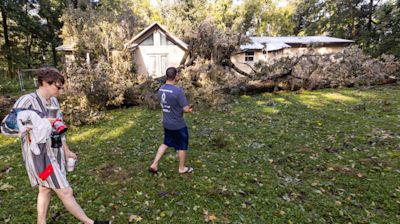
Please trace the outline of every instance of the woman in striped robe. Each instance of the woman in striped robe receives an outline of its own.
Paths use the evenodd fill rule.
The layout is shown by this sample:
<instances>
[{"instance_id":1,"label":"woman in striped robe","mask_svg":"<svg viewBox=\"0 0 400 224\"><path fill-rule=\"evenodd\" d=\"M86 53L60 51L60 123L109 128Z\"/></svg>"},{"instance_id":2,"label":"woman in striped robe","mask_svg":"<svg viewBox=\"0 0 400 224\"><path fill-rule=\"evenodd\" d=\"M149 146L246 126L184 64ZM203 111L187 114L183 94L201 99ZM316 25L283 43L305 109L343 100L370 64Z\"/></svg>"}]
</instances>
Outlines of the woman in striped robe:
<instances>
[{"instance_id":1,"label":"woman in striped robe","mask_svg":"<svg viewBox=\"0 0 400 224\"><path fill-rule=\"evenodd\" d=\"M91 224L112 223L108 221L94 221L87 216L76 201L73 195L73 191L66 177L66 158L72 158L77 159L76 154L70 150L67 145L65 136L62 137L62 148L51 148L51 141L50 137L45 144L38 144L40 151L40 155L35 155L29 148L30 140L29 133L20 133L21 139L21 144L23 157L27 173L32 186L39 186L37 202L37 224L46 224L47 211L50 201L52 191L54 191L63 203L66 209L79 220L86 224ZM42 112L44 114L48 114L47 108L50 106L60 108L59 104L56 98L63 87L64 82L64 78L58 70L53 68L42 68L37 72L39 87L35 92L23 96L18 99L12 108L31 109ZM43 170L41 169L51 164L50 174L44 179L40 174ZM48 118L51 124L57 119L62 121L62 115L59 109L56 118ZM12 130L8 130L2 125L3 132L12 134Z\"/></svg>"}]
</instances>

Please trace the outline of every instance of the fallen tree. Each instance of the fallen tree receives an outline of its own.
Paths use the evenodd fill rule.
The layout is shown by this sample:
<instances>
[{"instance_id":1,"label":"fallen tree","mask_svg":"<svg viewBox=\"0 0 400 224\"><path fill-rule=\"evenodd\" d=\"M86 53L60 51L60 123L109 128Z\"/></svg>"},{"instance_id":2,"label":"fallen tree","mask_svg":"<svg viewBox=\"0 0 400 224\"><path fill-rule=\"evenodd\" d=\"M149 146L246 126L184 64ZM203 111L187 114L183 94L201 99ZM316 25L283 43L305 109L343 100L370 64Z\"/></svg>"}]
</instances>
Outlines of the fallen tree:
<instances>
[{"instance_id":1,"label":"fallen tree","mask_svg":"<svg viewBox=\"0 0 400 224\"><path fill-rule=\"evenodd\" d=\"M273 63L260 62L256 66L256 72L253 79L249 80L240 87L241 93L256 93L268 91L285 90L293 90L306 89L310 90L326 88L355 87L365 87L399 82L400 78L400 64L393 56L383 55L378 58L372 58L364 54L358 47L349 47L341 53L332 55L305 55L295 58L283 58Z\"/></svg>"}]
</instances>

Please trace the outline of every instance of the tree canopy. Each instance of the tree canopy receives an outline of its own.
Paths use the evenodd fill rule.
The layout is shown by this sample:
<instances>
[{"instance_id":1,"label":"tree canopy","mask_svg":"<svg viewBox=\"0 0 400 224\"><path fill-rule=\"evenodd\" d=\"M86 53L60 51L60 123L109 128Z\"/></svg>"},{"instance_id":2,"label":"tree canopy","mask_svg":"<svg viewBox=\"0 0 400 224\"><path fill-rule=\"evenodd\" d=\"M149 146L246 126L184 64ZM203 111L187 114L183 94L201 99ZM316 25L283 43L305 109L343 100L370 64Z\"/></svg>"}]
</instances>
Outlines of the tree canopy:
<instances>
[{"instance_id":1,"label":"tree canopy","mask_svg":"<svg viewBox=\"0 0 400 224\"><path fill-rule=\"evenodd\" d=\"M241 1L223 0L184 0L166 1L132 0L127 1L119 0L71 0L67 1L45 0L0 0L2 26L0 28L0 71L2 75L15 75L18 69L33 68L44 65L51 65L60 66L59 56L55 49L73 33L78 31L70 30L69 24L80 24L81 30L78 36L78 42L95 51L101 51L106 54L112 49L121 48L123 40L127 41L148 24L157 21L166 26L179 37L195 46L195 42L208 41L214 35L224 35L228 39L227 43L218 47L221 52L236 46L248 35L282 36L287 35L325 35L355 40L363 50L376 57L386 52L400 58L400 41L398 37L400 28L400 0L339 0L335 1L319 0L289 0L285 1L269 0L245 0ZM200 29L204 29L206 20L210 23L208 27L213 27L213 33L209 33L210 37L201 38L197 35ZM108 38L108 44L103 43L99 46L95 46L98 42L90 40L101 38L103 42ZM123 30L115 31L111 28L116 23L120 24ZM208 52L201 56L207 58L212 57ZM121 40L114 42L119 34ZM214 47L215 43L204 46Z\"/></svg>"}]
</instances>

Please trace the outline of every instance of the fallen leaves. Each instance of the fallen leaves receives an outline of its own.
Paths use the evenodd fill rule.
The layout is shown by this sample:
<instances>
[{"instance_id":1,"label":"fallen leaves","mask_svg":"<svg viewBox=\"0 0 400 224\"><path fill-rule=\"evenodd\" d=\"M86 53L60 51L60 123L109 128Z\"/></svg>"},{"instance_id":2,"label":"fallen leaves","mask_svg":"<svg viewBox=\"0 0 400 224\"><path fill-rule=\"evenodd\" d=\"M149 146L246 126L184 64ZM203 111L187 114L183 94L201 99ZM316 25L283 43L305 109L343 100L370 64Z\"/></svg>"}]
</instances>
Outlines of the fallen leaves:
<instances>
[{"instance_id":1,"label":"fallen leaves","mask_svg":"<svg viewBox=\"0 0 400 224\"><path fill-rule=\"evenodd\" d=\"M143 218L137 215L130 215L129 218L129 220L127 220L131 223L132 222L140 222L144 219Z\"/></svg>"},{"instance_id":2,"label":"fallen leaves","mask_svg":"<svg viewBox=\"0 0 400 224\"><path fill-rule=\"evenodd\" d=\"M209 210L203 210L204 218L206 222L211 222L213 223L218 220L218 219L215 214L211 214L207 211Z\"/></svg>"},{"instance_id":3,"label":"fallen leaves","mask_svg":"<svg viewBox=\"0 0 400 224\"><path fill-rule=\"evenodd\" d=\"M364 176L363 174L359 172L355 169L353 168L349 168L345 166L337 165L331 165L326 169L329 171L334 171L339 173L344 174L355 177L359 177L360 178Z\"/></svg>"},{"instance_id":4,"label":"fallen leaves","mask_svg":"<svg viewBox=\"0 0 400 224\"><path fill-rule=\"evenodd\" d=\"M81 168L73 175L68 177L77 194L77 199L91 215L95 213L104 218L110 218L116 223L232 223L326 223L332 220L338 223L367 223L372 220L378 223L395 223L400 218L396 209L400 204L400 187L397 180L400 174L399 160L400 154L399 115L395 113L400 100L392 100L388 106L393 114L384 113L378 107L375 111L369 100L367 110L360 114L356 111L348 111L348 101L333 102L334 98L327 99L324 92L305 92L295 98L287 93L280 94L287 107L273 96L250 96L245 104L239 100L237 104L229 106L231 113L217 112L211 108L189 116L187 122L191 133L188 163L199 168L199 173L189 178L181 179L177 173L178 158L173 150L168 150L160 164L162 175L156 176L148 175L147 169L162 139L161 113L138 107L109 111L115 119L92 126L83 126L71 131L70 142L81 156ZM17 144L0 137L0 196L0 221L12 223L32 223L36 195L27 182L24 165ZM63 210L61 202L52 202L60 207L50 209L51 214L61 211L60 223L73 223L75 219ZM256 105L256 101L267 102L271 97L279 113L270 114L263 111L267 104ZM217 149L210 141L218 134L229 143L224 150ZM397 86L396 92L376 91L367 92L378 99L383 93L394 98L400 91ZM315 106L308 107L301 98L309 94L314 95ZM107 133L117 126L123 126L128 128L111 138ZM344 91L346 96L353 98L353 90L335 90L330 91ZM84 138L76 138L83 133L90 133ZM215 138L215 143L225 143ZM16 205L15 200L20 201L22 205ZM353 104L359 99L355 96Z\"/></svg>"},{"instance_id":5,"label":"fallen leaves","mask_svg":"<svg viewBox=\"0 0 400 224\"><path fill-rule=\"evenodd\" d=\"M4 184L3 183L0 187L0 191L9 191L17 189L12 185L7 183Z\"/></svg>"}]
</instances>

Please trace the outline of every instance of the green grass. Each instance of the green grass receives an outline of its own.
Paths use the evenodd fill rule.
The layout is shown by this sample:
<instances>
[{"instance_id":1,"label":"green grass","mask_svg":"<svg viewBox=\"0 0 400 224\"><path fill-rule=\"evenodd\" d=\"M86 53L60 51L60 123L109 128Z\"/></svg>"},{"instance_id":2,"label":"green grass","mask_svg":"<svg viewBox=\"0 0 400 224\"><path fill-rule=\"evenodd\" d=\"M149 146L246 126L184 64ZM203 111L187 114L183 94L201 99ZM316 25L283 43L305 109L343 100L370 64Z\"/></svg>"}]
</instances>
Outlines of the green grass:
<instances>
[{"instance_id":1,"label":"green grass","mask_svg":"<svg viewBox=\"0 0 400 224\"><path fill-rule=\"evenodd\" d=\"M69 146L78 153L79 159L76 170L68 175L78 201L90 217L111 218L116 223L127 223L130 218L142 219L139 223L203 223L207 220L219 223L398 223L400 216L400 86L385 86L366 90L346 89L332 89L309 92L284 92L277 94L264 94L256 96L242 96L231 103L217 108L197 108L196 112L186 117L191 137L187 163L195 167L195 173L184 176L177 175L177 158L173 149L167 152L160 164L161 175L156 176L150 175L147 170L162 139L161 112L138 107L110 111L106 119L95 125L79 127L69 131ZM29 186L17 140L0 136L0 222L19 223L35 223L36 189ZM56 223L78 223L65 209L57 198L53 195L49 215L58 217Z\"/></svg>"}]
</instances>

